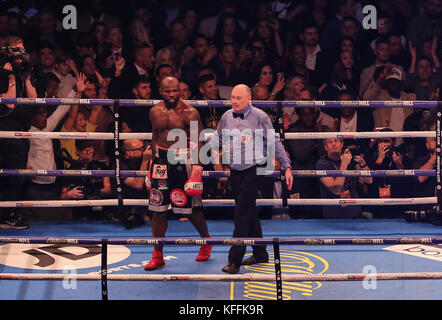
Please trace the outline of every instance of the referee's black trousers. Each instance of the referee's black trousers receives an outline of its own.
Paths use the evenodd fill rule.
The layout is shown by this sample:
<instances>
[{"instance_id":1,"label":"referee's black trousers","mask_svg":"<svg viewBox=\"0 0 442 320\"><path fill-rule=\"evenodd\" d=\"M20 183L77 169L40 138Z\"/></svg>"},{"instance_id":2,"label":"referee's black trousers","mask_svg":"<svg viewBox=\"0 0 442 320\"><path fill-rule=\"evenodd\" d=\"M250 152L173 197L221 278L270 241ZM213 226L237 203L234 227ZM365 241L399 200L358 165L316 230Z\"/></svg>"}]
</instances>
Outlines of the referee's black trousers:
<instances>
[{"instance_id":1,"label":"referee's black trousers","mask_svg":"<svg viewBox=\"0 0 442 320\"><path fill-rule=\"evenodd\" d=\"M230 178L233 194L235 199L234 222L234 227L233 238L262 238L262 230L256 206L256 201L258 192L262 187L266 178L262 175L256 175L257 166L252 167L242 171L231 170L230 174ZM239 246L233 245L229 252L229 262L239 266L241 263L246 251L246 246ZM257 245L253 246L253 256L260 258L267 258L266 245Z\"/></svg>"}]
</instances>

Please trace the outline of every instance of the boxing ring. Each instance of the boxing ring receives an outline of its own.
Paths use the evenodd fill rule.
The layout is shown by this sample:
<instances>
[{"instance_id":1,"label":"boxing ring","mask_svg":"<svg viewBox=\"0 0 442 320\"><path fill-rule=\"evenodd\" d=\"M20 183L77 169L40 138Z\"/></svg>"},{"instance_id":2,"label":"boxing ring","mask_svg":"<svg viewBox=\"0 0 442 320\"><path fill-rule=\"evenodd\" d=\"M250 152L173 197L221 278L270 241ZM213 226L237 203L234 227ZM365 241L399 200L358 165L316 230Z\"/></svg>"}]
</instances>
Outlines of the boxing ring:
<instances>
[{"instance_id":1,"label":"boxing ring","mask_svg":"<svg viewBox=\"0 0 442 320\"><path fill-rule=\"evenodd\" d=\"M233 222L229 220L207 220L212 239L201 239L189 223L170 220L166 238L149 238L151 231L149 222L142 228L124 230L120 223L109 221L85 222L34 222L28 230L0 230L0 299L7 300L37 299L52 300L114 299L119 300L258 300L362 299L418 299L435 300L441 298L442 228L428 223L408 223L404 220L262 220L264 239L232 239ZM343 102L313 101L267 102L253 101L255 107L277 107L280 113L282 107L393 107L438 108L436 131L420 132L284 133L280 125L278 133L281 139L298 139L406 137L436 137L437 170L384 170L380 171L336 170L293 170L293 177L348 176L354 177L417 176L437 176L437 193L434 197L418 198L360 199L289 199L284 192L282 199L257 199L257 206L328 205L402 205L410 208L418 204L440 204L441 181L440 167L441 145L440 140L441 102L389 102L347 101ZM119 171L120 139L151 139L151 133L119 133L119 106L146 106L156 104L158 100L63 99L28 99L2 98L1 103L49 104L100 104L114 107L115 129L114 133L62 132L0 132L0 138L101 139L115 141L116 170L48 170L0 169L0 176L15 175L88 176L115 177L117 199L54 201L0 201L0 207L71 207L94 206L147 206L148 199L123 199L121 191L121 177L145 176L146 171ZM270 262L242 267L238 275L223 275L220 268L226 263L228 246L234 245L268 244ZM147 273L142 269L151 255L152 245L163 243L166 268ZM214 244L210 261L199 263L194 261L200 244ZM232 199L202 200L205 207L229 207L235 205ZM227 101L187 101L194 106L226 107ZM228 176L227 172L204 172L206 179ZM281 172L268 172L267 176L284 178Z\"/></svg>"}]
</instances>

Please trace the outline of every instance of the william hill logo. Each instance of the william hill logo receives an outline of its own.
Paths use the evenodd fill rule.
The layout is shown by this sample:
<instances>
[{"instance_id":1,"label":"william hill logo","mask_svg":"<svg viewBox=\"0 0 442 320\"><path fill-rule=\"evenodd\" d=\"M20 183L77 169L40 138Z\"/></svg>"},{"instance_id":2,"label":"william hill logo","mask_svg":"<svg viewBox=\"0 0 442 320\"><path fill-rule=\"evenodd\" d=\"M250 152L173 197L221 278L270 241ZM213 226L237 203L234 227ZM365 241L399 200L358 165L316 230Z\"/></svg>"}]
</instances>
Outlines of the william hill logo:
<instances>
[{"instance_id":1,"label":"william hill logo","mask_svg":"<svg viewBox=\"0 0 442 320\"><path fill-rule=\"evenodd\" d=\"M294 274L320 274L324 273L328 270L329 266L328 262L322 257L310 253L288 250L283 250L280 252L281 264L281 271L283 275ZM254 282L245 282L242 294L245 299L256 300L276 300L276 284L271 282ZM300 294L304 296L313 296L314 292L323 286L320 281L306 281L304 282L283 282L283 300L289 300L294 299L296 294ZM275 271L273 251L269 251L269 262L246 266L245 269L255 274L267 274L274 275Z\"/></svg>"}]
</instances>

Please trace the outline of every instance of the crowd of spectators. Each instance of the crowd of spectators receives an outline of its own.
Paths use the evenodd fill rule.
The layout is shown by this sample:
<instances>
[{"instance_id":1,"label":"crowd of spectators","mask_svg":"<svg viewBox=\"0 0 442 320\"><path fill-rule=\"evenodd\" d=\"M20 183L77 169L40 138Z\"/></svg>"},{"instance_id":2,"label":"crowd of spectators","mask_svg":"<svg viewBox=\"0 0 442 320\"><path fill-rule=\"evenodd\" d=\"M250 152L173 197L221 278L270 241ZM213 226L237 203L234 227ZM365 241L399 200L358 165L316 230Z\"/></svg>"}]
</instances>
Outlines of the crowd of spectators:
<instances>
[{"instance_id":1,"label":"crowd of spectators","mask_svg":"<svg viewBox=\"0 0 442 320\"><path fill-rule=\"evenodd\" d=\"M346 0L210 1L174 1L138 0L116 1L92 0L78 2L77 29L63 29L63 1L22 1L2 1L0 14L1 68L1 97L56 97L63 98L160 99L159 84L164 77L173 76L180 80L180 98L185 99L206 100L229 99L232 87L241 82L251 87L254 100L367 100L390 101L419 100L441 100L442 0ZM435 169L435 138L381 139L286 140L285 145L293 170L344 170ZM285 132L426 131L435 129L434 109L416 108L287 108L282 111ZM0 169L110 169L115 167L112 142L101 141L31 139L0 139ZM112 132L114 123L112 106L34 106L1 104L0 109L0 131L21 131ZM319 178L295 178L291 198L373 198L435 196L435 177L398 177L375 178L323 177ZM114 198L114 180L109 178L48 177L2 176L0 184L0 201ZM357 206L339 207L293 206L285 217L276 208L262 208L262 218L396 218L401 216L403 208L388 210L379 206L363 207ZM74 208L74 219L120 219L129 227L141 224L150 218L141 208L94 208ZM147 170L147 160L153 155L148 141L128 140L122 142L124 169ZM148 107L130 107L121 109L121 132L151 132ZM7 228L26 228L26 211L15 208L2 208L1 226ZM203 198L229 198L230 186L223 180L207 179ZM142 177L123 179L125 198L148 198ZM225 108L197 107L205 128L215 128ZM377 8L377 25L375 29L364 29L363 7L372 4ZM281 181L271 179L261 195L265 198L281 196ZM229 218L232 214L225 208L209 208L208 218ZM265 109L271 119L276 121L276 110Z\"/></svg>"}]
</instances>

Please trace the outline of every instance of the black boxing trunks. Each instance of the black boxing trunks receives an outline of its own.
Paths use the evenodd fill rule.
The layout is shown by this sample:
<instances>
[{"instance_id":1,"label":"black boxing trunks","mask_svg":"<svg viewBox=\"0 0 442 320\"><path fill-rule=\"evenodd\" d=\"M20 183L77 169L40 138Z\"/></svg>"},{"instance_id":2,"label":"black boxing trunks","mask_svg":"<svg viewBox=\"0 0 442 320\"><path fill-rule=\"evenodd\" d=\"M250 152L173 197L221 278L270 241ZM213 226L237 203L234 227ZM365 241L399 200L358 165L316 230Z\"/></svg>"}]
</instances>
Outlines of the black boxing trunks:
<instances>
[{"instance_id":1,"label":"black boxing trunks","mask_svg":"<svg viewBox=\"0 0 442 320\"><path fill-rule=\"evenodd\" d=\"M192 208L198 207L202 207L202 200L200 196L195 196L191 197L186 194L184 190L184 185L187 181L191 168L189 161L189 149L168 149L157 146L156 152L153 158L149 169L151 185L148 209L154 212L165 212L171 209L174 213L183 214L192 214ZM174 160L171 164L168 159L168 154Z\"/></svg>"}]
</instances>

